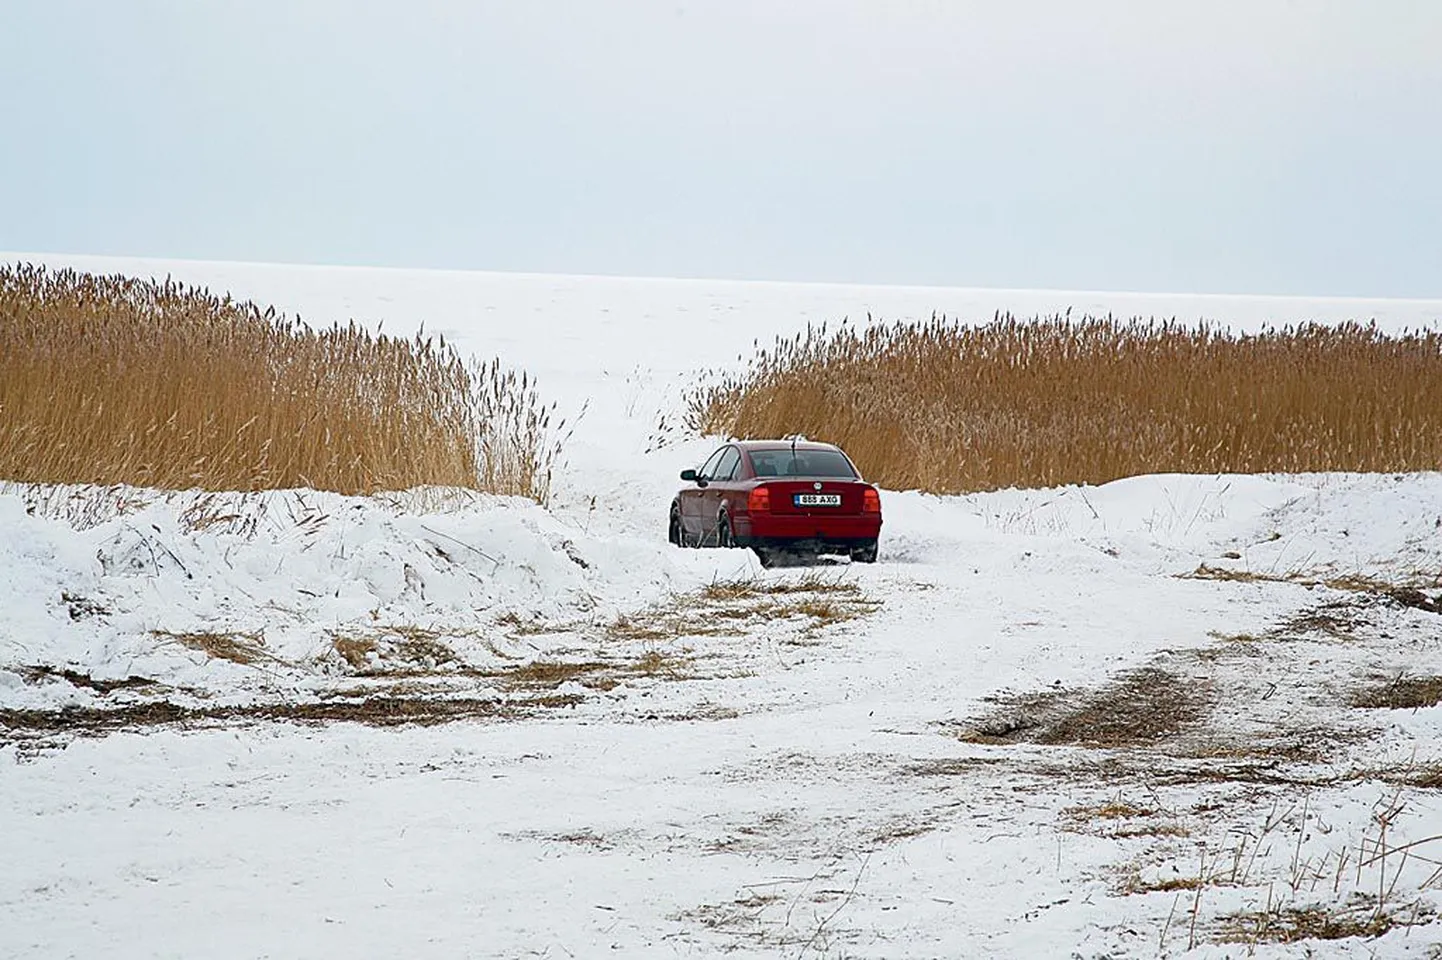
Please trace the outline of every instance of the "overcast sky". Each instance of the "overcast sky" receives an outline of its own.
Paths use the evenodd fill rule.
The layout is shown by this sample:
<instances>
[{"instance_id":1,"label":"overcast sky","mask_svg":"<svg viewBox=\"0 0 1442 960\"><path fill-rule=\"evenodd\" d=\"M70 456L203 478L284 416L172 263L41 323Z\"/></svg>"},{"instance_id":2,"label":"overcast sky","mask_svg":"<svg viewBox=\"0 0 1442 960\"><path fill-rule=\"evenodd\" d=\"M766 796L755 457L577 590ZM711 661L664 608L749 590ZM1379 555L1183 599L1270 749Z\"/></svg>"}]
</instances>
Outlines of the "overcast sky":
<instances>
[{"instance_id":1,"label":"overcast sky","mask_svg":"<svg viewBox=\"0 0 1442 960\"><path fill-rule=\"evenodd\" d=\"M1442 297L1442 3L1434 0L1053 0L671 0L368 2L361 0L1 0L0 250L549 272L1087 289Z\"/></svg>"}]
</instances>

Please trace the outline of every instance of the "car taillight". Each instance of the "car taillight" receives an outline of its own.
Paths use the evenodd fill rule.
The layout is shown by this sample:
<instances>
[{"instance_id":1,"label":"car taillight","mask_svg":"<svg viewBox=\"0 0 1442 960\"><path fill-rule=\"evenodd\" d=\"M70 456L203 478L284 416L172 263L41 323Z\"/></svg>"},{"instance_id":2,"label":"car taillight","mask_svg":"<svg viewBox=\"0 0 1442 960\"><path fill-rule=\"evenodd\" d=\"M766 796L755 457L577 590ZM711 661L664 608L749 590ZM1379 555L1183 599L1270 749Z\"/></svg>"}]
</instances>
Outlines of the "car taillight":
<instances>
[{"instance_id":1,"label":"car taillight","mask_svg":"<svg viewBox=\"0 0 1442 960\"><path fill-rule=\"evenodd\" d=\"M879 494L875 488L869 487L863 491L863 502L862 509L863 513L881 513L881 508Z\"/></svg>"},{"instance_id":2,"label":"car taillight","mask_svg":"<svg viewBox=\"0 0 1442 960\"><path fill-rule=\"evenodd\" d=\"M769 489L764 486L754 488L750 493L748 500L748 510L753 513L760 512L769 512L770 508L770 496Z\"/></svg>"}]
</instances>

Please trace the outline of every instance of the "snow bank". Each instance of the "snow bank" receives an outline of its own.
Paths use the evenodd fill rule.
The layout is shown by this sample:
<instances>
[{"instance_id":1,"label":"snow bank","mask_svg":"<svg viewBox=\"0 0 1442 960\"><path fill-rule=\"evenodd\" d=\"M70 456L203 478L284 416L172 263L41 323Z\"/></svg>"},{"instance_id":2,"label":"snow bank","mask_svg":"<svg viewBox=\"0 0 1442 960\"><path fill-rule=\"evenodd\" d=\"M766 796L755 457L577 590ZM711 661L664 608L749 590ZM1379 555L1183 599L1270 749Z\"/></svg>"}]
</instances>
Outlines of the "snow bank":
<instances>
[{"instance_id":1,"label":"snow bank","mask_svg":"<svg viewBox=\"0 0 1442 960\"><path fill-rule=\"evenodd\" d=\"M285 683L335 665L334 639L416 628L439 635L471 663L494 662L495 622L504 618L559 620L607 617L698 581L711 571L688 568L657 538L591 536L526 500L432 491L387 498L356 498L301 490L225 496L131 490L73 490L65 500L75 515L113 515L87 525L27 510L27 502L47 501L45 490L14 489L0 496L0 660L0 706L38 706L35 689L16 682L15 667L36 665L77 670L99 681L141 675L177 686L238 694L261 684ZM264 651L259 663L242 664L200 653L174 638L194 634L236 635ZM66 685L49 685L65 702L84 698Z\"/></svg>"},{"instance_id":2,"label":"snow bank","mask_svg":"<svg viewBox=\"0 0 1442 960\"><path fill-rule=\"evenodd\" d=\"M398 637L415 630L441 639L466 664L483 668L539 654L536 644L522 645L500 623L596 624L715 579L759 575L760 569L748 551L679 551L664 542L663 520L675 456L664 452L639 460L631 482L597 475L597 493L548 511L529 501L436 490L362 499L300 490L228 495L112 489L9 488L0 505L0 707L35 707L87 702L91 694L66 684L27 685L18 671L29 666L72 670L102 681L143 675L182 690L246 699L261 695L303 696L328 685L324 678L345 670L335 640ZM1003 575L1051 574L1093 584L1104 596L1108 579L1188 573L1202 563L1275 577L1357 573L1413 582L1442 573L1442 475L1316 477L1159 476L1134 478L1105 485L947 497L887 492L882 564L914 565L951 578L984 551ZM182 638L209 635L238 638L257 653L253 663L208 654Z\"/></svg>"}]
</instances>

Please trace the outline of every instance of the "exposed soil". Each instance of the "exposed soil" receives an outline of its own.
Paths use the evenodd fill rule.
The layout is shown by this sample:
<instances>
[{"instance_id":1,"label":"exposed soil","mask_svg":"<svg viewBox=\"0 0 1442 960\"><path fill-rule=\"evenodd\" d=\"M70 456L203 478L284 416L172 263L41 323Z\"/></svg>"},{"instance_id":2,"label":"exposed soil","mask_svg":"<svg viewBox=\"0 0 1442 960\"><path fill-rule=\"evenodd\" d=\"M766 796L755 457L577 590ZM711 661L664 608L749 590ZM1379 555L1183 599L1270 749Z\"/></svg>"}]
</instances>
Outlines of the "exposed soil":
<instances>
[{"instance_id":1,"label":"exposed soil","mask_svg":"<svg viewBox=\"0 0 1442 960\"><path fill-rule=\"evenodd\" d=\"M63 680L75 687L89 689L103 695L119 690L141 688L163 688L162 684L150 678L138 676L129 676L113 679L97 679L81 672L65 668L59 668L43 665L26 665L14 669L28 682L33 683L49 679Z\"/></svg>"},{"instance_id":2,"label":"exposed soil","mask_svg":"<svg viewBox=\"0 0 1442 960\"><path fill-rule=\"evenodd\" d=\"M1209 681L1183 677L1158 663L1123 674L1101 689L1088 694L1049 692L1008 698L997 712L966 723L961 738L982 743L1029 743L1113 748L1150 746L1176 737L1204 717L1212 699Z\"/></svg>"},{"instance_id":3,"label":"exposed soil","mask_svg":"<svg viewBox=\"0 0 1442 960\"><path fill-rule=\"evenodd\" d=\"M478 718L519 718L533 715L539 711L577 705L583 698L573 694L550 694L527 699L432 698L379 696L358 700L337 700L322 702L257 704L211 707L190 707L167 702L127 705L108 708L82 707L53 710L0 710L0 742L48 734L100 735L130 728L170 726L197 726L237 722L294 722L298 723L355 722L384 727L405 724L427 725Z\"/></svg>"}]
</instances>

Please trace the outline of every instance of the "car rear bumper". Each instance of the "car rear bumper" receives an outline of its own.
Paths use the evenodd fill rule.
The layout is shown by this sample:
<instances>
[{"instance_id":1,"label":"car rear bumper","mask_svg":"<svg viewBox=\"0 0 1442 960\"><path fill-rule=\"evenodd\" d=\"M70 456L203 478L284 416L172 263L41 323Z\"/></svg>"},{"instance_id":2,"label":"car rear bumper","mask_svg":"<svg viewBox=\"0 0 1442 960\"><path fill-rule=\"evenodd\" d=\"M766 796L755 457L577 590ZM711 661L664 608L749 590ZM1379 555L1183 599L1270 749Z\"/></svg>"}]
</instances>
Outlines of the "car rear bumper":
<instances>
[{"instance_id":1,"label":"car rear bumper","mask_svg":"<svg viewBox=\"0 0 1442 960\"><path fill-rule=\"evenodd\" d=\"M879 514L840 516L778 515L738 517L734 525L734 536L739 545L769 544L775 545L815 543L819 545L856 546L878 538L882 523Z\"/></svg>"}]
</instances>

